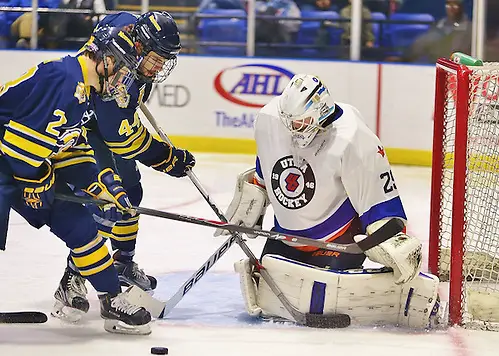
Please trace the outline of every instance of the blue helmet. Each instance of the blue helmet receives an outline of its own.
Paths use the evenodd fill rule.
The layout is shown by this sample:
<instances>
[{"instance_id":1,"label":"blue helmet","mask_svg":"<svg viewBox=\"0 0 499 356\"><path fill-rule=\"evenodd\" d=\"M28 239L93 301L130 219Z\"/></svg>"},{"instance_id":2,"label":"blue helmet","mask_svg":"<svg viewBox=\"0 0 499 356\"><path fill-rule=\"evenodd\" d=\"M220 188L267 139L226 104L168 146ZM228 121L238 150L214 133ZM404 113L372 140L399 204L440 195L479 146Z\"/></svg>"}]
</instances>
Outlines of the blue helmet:
<instances>
[{"instance_id":1,"label":"blue helmet","mask_svg":"<svg viewBox=\"0 0 499 356\"><path fill-rule=\"evenodd\" d=\"M179 31L176 23L170 14L164 11L150 11L138 17L134 29L134 34L136 41L140 44L141 56L146 59L142 64L138 73L140 80L147 82L161 82L165 80L177 64L177 56L181 49ZM150 58L153 56L148 56L149 52L153 52L161 57L161 60ZM149 66L156 66L157 69L148 71L143 69Z\"/></svg>"},{"instance_id":2,"label":"blue helmet","mask_svg":"<svg viewBox=\"0 0 499 356\"><path fill-rule=\"evenodd\" d=\"M138 54L132 36L125 28L121 28L108 26L104 26L95 30L90 41L84 47L85 51L92 53L97 67L102 61L104 69L104 75L95 69L99 75L99 79L101 87L101 95L105 101L115 99L119 105L119 100L125 100L128 96L127 91L137 77L137 71L142 58ZM113 67L111 72L107 63L106 57L112 57Z\"/></svg>"},{"instance_id":3,"label":"blue helmet","mask_svg":"<svg viewBox=\"0 0 499 356\"><path fill-rule=\"evenodd\" d=\"M106 56L112 56L114 59L114 73L119 70L124 67L128 68L131 72L135 74L140 62L139 59L140 58L135 47L132 35L127 32L125 28L121 28L108 26L97 28L92 35L93 39L87 44L85 49L96 54L96 59L100 60Z\"/></svg>"}]
</instances>

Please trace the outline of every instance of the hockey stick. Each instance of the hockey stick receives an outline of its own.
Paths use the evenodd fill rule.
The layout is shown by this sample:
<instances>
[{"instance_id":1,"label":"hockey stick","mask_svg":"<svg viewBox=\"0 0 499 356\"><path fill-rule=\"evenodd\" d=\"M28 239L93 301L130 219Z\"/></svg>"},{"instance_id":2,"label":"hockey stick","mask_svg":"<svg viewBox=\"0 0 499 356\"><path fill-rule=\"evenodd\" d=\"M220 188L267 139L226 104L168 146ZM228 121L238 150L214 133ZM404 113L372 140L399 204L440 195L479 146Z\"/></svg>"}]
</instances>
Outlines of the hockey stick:
<instances>
[{"instance_id":1,"label":"hockey stick","mask_svg":"<svg viewBox=\"0 0 499 356\"><path fill-rule=\"evenodd\" d=\"M272 231L232 224L220 221L211 220L147 208L134 206L132 209L136 210L139 214L163 218L203 226L223 229L235 233L241 233L252 234L275 240L287 241L328 250L351 254L362 254L367 250L385 241L395 235L403 229L404 225L400 219L392 219L368 238L356 243L340 244L332 242L326 242L309 238ZM110 204L106 201L90 198L56 193L56 199L86 204ZM226 246L229 240L226 240L219 250ZM218 253L217 261L221 257ZM226 251L225 247L222 254Z\"/></svg>"},{"instance_id":2,"label":"hockey stick","mask_svg":"<svg viewBox=\"0 0 499 356\"><path fill-rule=\"evenodd\" d=\"M204 275L225 252L231 247L233 243L237 242L272 290L298 324L319 328L342 328L350 325L350 317L346 314L335 314L329 315L302 313L292 305L280 290L267 271L260 263L240 236L230 230L239 231L247 231L273 239L307 243L318 245L324 248L346 253L363 253L363 249L366 250L384 241L402 231L404 226L400 219L393 218L374 233L358 243L354 243L342 245L324 242L297 236L288 236L273 232L236 225L175 214L139 207L132 207L141 214L149 215L206 226L227 229L232 232L232 236L193 274L167 302L162 302L150 296L138 288L131 288L128 292L135 304L144 306L154 318L162 318L170 312L180 301L183 297ZM57 199L82 203L105 204L110 202L94 199L60 194L56 194Z\"/></svg>"},{"instance_id":3,"label":"hockey stick","mask_svg":"<svg viewBox=\"0 0 499 356\"><path fill-rule=\"evenodd\" d=\"M0 312L0 324L8 324L29 323L44 323L48 320L47 315L41 312L33 311L24 311L20 312Z\"/></svg>"},{"instance_id":4,"label":"hockey stick","mask_svg":"<svg viewBox=\"0 0 499 356\"><path fill-rule=\"evenodd\" d=\"M131 299L135 304L143 306L150 312L153 317L160 318L168 314L183 296L205 273L213 264L209 265L210 259L184 284L185 289L181 288L172 298L166 302L160 301L152 297L138 287L132 287L127 291ZM341 314L334 315L334 318L325 320L323 315L297 313L293 316L301 321L301 323L310 326L331 328L330 327L348 326L349 322L349 315ZM391 237L402 231L403 225L399 219L393 218L386 223L386 224L371 235L368 236L368 239L382 239L378 236L384 235L383 240ZM235 236L230 237L234 240L226 243L221 247L227 250L237 237ZM260 272L268 273L263 267ZM334 326L330 326L334 322ZM214 256L218 255L215 252Z\"/></svg>"},{"instance_id":5,"label":"hockey stick","mask_svg":"<svg viewBox=\"0 0 499 356\"><path fill-rule=\"evenodd\" d=\"M270 288L281 302L285 308L296 321L297 323L313 327L329 328L346 327L350 325L350 318L347 314L324 315L314 315L309 313L303 314L295 308L284 295L278 286L267 271L260 263L251 250L244 241L241 235L237 232L231 231L232 236L235 237L236 241L243 251L247 256L252 264L260 273L260 274ZM193 172L190 170L186 173L200 193L222 222L227 224L228 222L224 215L210 199L208 194L203 187ZM152 114L143 102L140 105L141 110L162 139L171 146L171 142L166 135L158 125Z\"/></svg>"}]
</instances>

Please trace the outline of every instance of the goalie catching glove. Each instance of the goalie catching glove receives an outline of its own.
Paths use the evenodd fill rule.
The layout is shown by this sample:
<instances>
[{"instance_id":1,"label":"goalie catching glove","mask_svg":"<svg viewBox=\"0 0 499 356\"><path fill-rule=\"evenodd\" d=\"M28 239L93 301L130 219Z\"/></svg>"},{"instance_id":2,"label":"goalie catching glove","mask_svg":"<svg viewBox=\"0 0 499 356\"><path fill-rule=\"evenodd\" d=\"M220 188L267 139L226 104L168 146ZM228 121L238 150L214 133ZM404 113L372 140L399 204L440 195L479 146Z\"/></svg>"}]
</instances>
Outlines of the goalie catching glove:
<instances>
[{"instance_id":1,"label":"goalie catching glove","mask_svg":"<svg viewBox=\"0 0 499 356\"><path fill-rule=\"evenodd\" d=\"M248 227L254 227L261 228L266 209L269 204L269 201L267 193L265 189L253 183L253 179L255 174L255 169L253 168L239 175L237 179L235 194L229 206L225 215L230 224L240 225ZM230 231L221 229L217 229L214 234L214 236L229 235ZM257 235L247 234L248 237L255 238Z\"/></svg>"},{"instance_id":2,"label":"goalie catching glove","mask_svg":"<svg viewBox=\"0 0 499 356\"><path fill-rule=\"evenodd\" d=\"M393 269L396 284L403 284L412 281L420 272L422 260L421 242L417 238L409 236L402 232L382 243L366 251L365 254L371 261L376 262ZM371 234L383 226L390 219L383 219L370 224L367 228L367 233ZM353 238L358 242L365 238L363 235L358 235Z\"/></svg>"},{"instance_id":3,"label":"goalie catching glove","mask_svg":"<svg viewBox=\"0 0 499 356\"><path fill-rule=\"evenodd\" d=\"M194 157L189 151L164 144L164 155L155 159L150 160L146 160L140 161L144 164L158 171L169 174L170 176L177 177L184 177L190 169L194 167L196 162Z\"/></svg>"}]
</instances>

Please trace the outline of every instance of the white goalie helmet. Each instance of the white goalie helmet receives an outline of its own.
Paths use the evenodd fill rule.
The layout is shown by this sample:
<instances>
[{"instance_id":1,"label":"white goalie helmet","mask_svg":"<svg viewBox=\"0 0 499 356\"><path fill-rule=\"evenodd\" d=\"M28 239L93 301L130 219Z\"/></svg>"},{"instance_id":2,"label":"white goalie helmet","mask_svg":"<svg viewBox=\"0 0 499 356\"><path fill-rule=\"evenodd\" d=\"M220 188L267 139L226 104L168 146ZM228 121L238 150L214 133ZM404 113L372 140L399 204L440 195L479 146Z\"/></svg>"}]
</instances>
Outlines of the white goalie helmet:
<instances>
[{"instance_id":1,"label":"white goalie helmet","mask_svg":"<svg viewBox=\"0 0 499 356\"><path fill-rule=\"evenodd\" d=\"M293 145L299 148L305 148L310 144L320 130L324 130L324 121L335 111L335 104L327 88L320 79L316 76L308 74L296 74L291 80L280 96L278 102L278 109L280 118L288 130L291 132Z\"/></svg>"}]
</instances>

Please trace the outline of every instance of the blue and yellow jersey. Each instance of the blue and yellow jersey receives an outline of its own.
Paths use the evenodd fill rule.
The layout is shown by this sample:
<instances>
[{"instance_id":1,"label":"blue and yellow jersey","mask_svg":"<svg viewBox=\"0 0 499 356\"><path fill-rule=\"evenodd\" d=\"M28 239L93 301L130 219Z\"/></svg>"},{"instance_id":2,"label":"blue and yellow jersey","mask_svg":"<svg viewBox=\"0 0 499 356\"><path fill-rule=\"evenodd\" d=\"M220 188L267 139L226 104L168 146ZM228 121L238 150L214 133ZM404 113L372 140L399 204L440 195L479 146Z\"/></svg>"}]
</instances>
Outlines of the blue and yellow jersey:
<instances>
[{"instance_id":1,"label":"blue and yellow jersey","mask_svg":"<svg viewBox=\"0 0 499 356\"><path fill-rule=\"evenodd\" d=\"M11 167L15 175L28 178L39 176L39 169L43 161L67 150L71 147L80 144L82 119L89 105L90 88L88 84L86 65L82 58L68 56L57 60L44 62L30 69L17 79L6 83L0 87L0 151Z\"/></svg>"},{"instance_id":2,"label":"blue and yellow jersey","mask_svg":"<svg viewBox=\"0 0 499 356\"><path fill-rule=\"evenodd\" d=\"M114 101L104 102L97 95L93 101L93 110L97 118L97 124L93 123L92 130L98 130L103 140L112 152L121 156L126 159L132 159L142 161L155 161L156 158L164 156L165 150L164 145L152 137L152 136L140 121L137 109L141 101L145 100L151 89L151 85L142 83L136 81L128 91L129 97L125 107L121 107ZM138 17L127 12L121 12L116 14L108 15L96 26L98 27L107 25L115 27L122 27L134 24Z\"/></svg>"},{"instance_id":3,"label":"blue and yellow jersey","mask_svg":"<svg viewBox=\"0 0 499 356\"><path fill-rule=\"evenodd\" d=\"M164 144L153 138L147 129L142 123L137 112L137 108L149 89L147 84L142 84L135 82L129 90L129 95L128 106L123 108L118 106L115 101L103 101L97 97L92 102L94 112L96 116L96 127L91 129L97 129L106 145L113 153L117 154L126 159L132 159L144 162L155 161L156 158L164 156L165 152Z\"/></svg>"}]
</instances>

